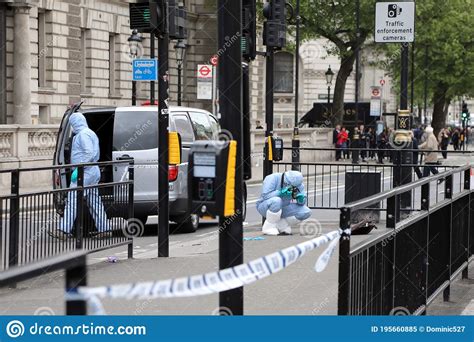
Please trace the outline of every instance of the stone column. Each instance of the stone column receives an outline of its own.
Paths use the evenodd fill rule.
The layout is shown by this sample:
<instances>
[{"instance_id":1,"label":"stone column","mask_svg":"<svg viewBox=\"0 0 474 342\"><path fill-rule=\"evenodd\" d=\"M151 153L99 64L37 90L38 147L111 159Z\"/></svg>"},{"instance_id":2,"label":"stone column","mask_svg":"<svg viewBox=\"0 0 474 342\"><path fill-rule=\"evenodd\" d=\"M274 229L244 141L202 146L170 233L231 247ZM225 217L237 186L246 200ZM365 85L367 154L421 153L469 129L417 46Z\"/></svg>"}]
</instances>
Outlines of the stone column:
<instances>
[{"instance_id":1,"label":"stone column","mask_svg":"<svg viewBox=\"0 0 474 342\"><path fill-rule=\"evenodd\" d=\"M30 29L29 20L30 6L20 6L14 8L14 46L13 75L14 81L13 85L14 117L13 119L15 124L31 124L31 63L30 40Z\"/></svg>"}]
</instances>

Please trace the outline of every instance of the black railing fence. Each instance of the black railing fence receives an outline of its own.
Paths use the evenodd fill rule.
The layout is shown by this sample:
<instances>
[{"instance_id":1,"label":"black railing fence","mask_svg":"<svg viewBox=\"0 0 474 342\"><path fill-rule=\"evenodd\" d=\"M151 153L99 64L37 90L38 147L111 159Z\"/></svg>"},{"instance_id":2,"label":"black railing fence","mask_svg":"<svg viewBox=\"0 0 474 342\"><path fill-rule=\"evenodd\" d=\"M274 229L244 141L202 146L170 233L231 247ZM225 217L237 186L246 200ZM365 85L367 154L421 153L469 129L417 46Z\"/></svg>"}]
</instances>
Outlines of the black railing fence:
<instances>
[{"instance_id":1,"label":"black railing fence","mask_svg":"<svg viewBox=\"0 0 474 342\"><path fill-rule=\"evenodd\" d=\"M67 315L87 315L87 302L85 298L81 298L77 296L78 287L87 285L87 274L86 251L76 251L67 254L45 259L28 265L13 267L0 273L0 288L5 287L15 287L18 282L27 281L37 277L42 277L48 273L65 270L65 286L66 294L70 297L66 298L65 311Z\"/></svg>"},{"instance_id":2,"label":"black railing fence","mask_svg":"<svg viewBox=\"0 0 474 342\"><path fill-rule=\"evenodd\" d=\"M26 168L0 171L0 177L9 178L11 189L10 194L0 195L0 271L13 266L24 265L50 257L81 249L92 252L122 245L128 245L128 255L132 257L133 241L129 233L129 220L134 218L133 205L133 186L134 182L133 161L122 161L35 168ZM119 164L128 164L128 171L121 181L106 180L96 185L84 185L84 167L99 165L102 174L112 174L111 170ZM51 188L39 191L21 191L21 177L34 177L37 172L51 172L53 181ZM70 188L65 186L66 180L70 178L71 170L78 167L77 187ZM57 230L70 231L71 235L62 239L52 238L49 233Z\"/></svg>"},{"instance_id":3,"label":"black railing fence","mask_svg":"<svg viewBox=\"0 0 474 342\"><path fill-rule=\"evenodd\" d=\"M304 183L307 194L307 200L308 206L312 209L339 209L347 203L346 197L346 193L357 189L357 187L366 187L379 188L381 193L394 188L394 175L402 169L408 169L412 174L412 180L418 179L414 168L419 167L423 172L423 166L414 164L404 165L400 167L392 164L369 164L363 163L359 164L327 162L315 163L308 163L302 162L296 164L304 176ZM362 173L379 174L377 178L372 177L369 181L373 183L376 182L379 184L370 184L346 183L346 179L348 173ZM430 193L432 197L432 201L437 201L443 196L444 186L436 183L432 183ZM274 172L283 172L291 170L294 164L283 162L278 162L273 164L273 168ZM419 202L415 200L420 197L421 189L413 189L411 196L412 210L419 209ZM464 187L460 176L456 174L453 180L453 191L458 192ZM456 166L444 165L437 165L436 168L439 172L442 172L456 168ZM382 201L380 210L385 210L386 206L385 201Z\"/></svg>"},{"instance_id":4,"label":"black railing fence","mask_svg":"<svg viewBox=\"0 0 474 342\"><path fill-rule=\"evenodd\" d=\"M345 315L425 314L428 305L432 303L435 297L442 292L445 300L449 300L451 283L455 277L462 273L463 277L467 277L468 265L474 258L473 201L470 180L470 166L463 166L364 199L348 204L341 208L340 224L342 229L350 228L352 213L385 201L387 205L385 231L373 238L351 247L351 236L344 233L340 241L338 314ZM408 215L403 215L400 200L404 193L415 190L420 189L420 211L412 212ZM444 188L443 198L433 204L431 195L432 183L438 184L441 180ZM453 179L457 176L462 179L463 188L459 191L453 191Z\"/></svg>"}]
</instances>

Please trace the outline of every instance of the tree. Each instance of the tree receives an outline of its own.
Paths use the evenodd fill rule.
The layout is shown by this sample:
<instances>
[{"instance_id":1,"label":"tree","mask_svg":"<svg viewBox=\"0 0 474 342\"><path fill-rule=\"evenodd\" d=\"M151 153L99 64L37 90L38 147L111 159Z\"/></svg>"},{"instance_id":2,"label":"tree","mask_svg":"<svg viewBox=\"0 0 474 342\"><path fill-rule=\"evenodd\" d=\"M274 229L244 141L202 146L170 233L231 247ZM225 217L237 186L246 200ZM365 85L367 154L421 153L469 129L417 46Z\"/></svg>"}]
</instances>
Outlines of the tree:
<instances>
[{"instance_id":1,"label":"tree","mask_svg":"<svg viewBox=\"0 0 474 342\"><path fill-rule=\"evenodd\" d=\"M334 48L327 52L338 56L340 60L340 68L336 76L336 81L334 90L333 109L332 107L333 119L336 123L342 123L344 111L344 97L347 79L351 75L356 57L356 53L357 49L362 47L373 31L374 19L375 0L360 0L360 24L359 37L357 36L356 23L356 0L301 0L301 15L303 18L303 25L301 33L304 40L308 40L321 37L326 38L334 44ZM292 0L293 7L296 0Z\"/></svg>"},{"instance_id":2,"label":"tree","mask_svg":"<svg viewBox=\"0 0 474 342\"><path fill-rule=\"evenodd\" d=\"M471 22L474 15L474 9L470 0L424 0L416 3L416 27L415 38L416 42L415 65L415 103L422 103L424 83L427 76L429 82L428 93L432 99L433 109L433 118L432 125L436 134L445 126L448 107L455 96L465 95L470 96L474 95L474 28ZM400 75L399 45L393 44L385 44L380 46L386 59L382 64L393 78L398 80Z\"/></svg>"}]
</instances>

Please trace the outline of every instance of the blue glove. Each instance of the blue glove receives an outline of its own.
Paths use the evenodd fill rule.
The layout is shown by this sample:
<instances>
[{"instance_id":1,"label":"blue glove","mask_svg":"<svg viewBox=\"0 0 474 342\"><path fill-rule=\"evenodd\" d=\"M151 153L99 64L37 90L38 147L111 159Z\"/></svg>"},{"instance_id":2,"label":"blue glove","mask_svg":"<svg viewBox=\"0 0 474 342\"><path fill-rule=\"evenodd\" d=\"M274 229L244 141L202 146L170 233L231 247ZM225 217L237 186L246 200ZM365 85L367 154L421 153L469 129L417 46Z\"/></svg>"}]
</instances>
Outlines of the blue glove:
<instances>
[{"instance_id":1,"label":"blue glove","mask_svg":"<svg viewBox=\"0 0 474 342\"><path fill-rule=\"evenodd\" d=\"M78 169L76 168L73 172L71 176L71 184L72 182L76 183L77 182L78 174Z\"/></svg>"},{"instance_id":2,"label":"blue glove","mask_svg":"<svg viewBox=\"0 0 474 342\"><path fill-rule=\"evenodd\" d=\"M296 199L297 203L303 205L301 204L305 204L306 198L306 196L304 194L300 193L296 196Z\"/></svg>"},{"instance_id":3,"label":"blue glove","mask_svg":"<svg viewBox=\"0 0 474 342\"><path fill-rule=\"evenodd\" d=\"M290 187L288 187L280 189L279 194L280 197L287 198L291 198L292 194L292 191Z\"/></svg>"}]
</instances>

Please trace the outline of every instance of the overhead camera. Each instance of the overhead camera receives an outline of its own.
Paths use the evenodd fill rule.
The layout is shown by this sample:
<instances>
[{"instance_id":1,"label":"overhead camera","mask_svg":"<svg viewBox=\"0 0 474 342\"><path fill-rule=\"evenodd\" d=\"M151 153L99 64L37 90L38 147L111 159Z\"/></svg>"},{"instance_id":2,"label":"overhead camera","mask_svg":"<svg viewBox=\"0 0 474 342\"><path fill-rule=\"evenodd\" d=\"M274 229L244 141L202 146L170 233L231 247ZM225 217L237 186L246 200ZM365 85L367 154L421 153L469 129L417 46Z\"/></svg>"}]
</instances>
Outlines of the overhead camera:
<instances>
[{"instance_id":1,"label":"overhead camera","mask_svg":"<svg viewBox=\"0 0 474 342\"><path fill-rule=\"evenodd\" d=\"M401 8L396 4L389 4L388 7L388 17L391 18L396 18L402 12L402 8Z\"/></svg>"}]
</instances>

